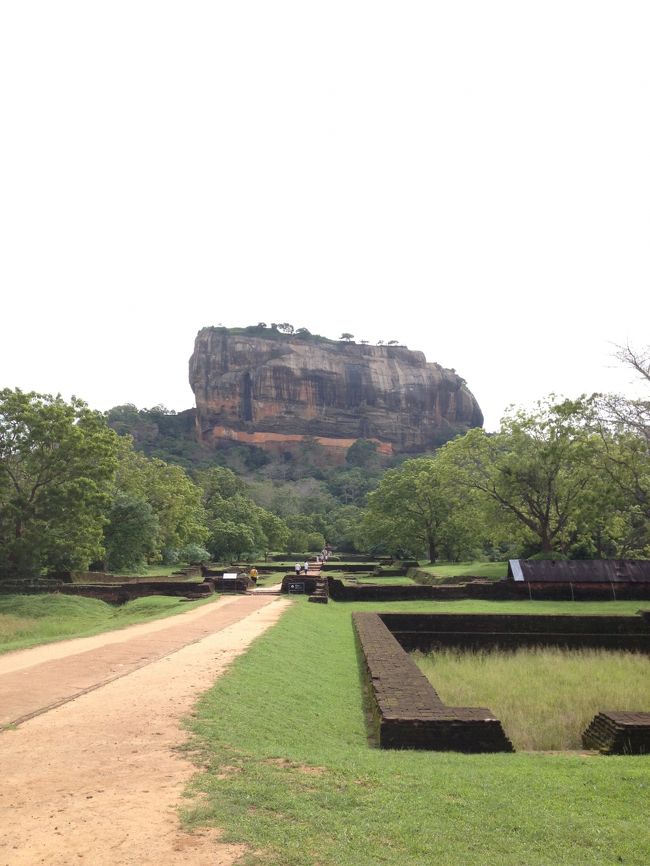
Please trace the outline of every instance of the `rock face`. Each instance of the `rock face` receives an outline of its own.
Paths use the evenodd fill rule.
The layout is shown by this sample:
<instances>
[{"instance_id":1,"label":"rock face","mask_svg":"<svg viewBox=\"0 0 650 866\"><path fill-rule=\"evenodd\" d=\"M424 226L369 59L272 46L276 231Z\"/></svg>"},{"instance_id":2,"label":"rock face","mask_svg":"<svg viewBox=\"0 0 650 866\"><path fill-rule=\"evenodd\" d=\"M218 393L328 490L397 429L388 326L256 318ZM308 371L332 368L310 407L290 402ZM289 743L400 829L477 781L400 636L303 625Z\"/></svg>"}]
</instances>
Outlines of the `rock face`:
<instances>
[{"instance_id":1,"label":"rock face","mask_svg":"<svg viewBox=\"0 0 650 866\"><path fill-rule=\"evenodd\" d=\"M458 433L483 424L483 417L476 400L458 374L435 363L427 363L423 353L398 346L372 346L328 340L310 335L285 335L272 328L250 328L243 329L203 328L197 336L190 364L190 383L196 397L198 438L207 445L228 441L250 444L277 451L289 450L306 436L316 438L320 444L342 455L358 437L375 440L381 453L420 453L436 447Z\"/></svg>"}]
</instances>

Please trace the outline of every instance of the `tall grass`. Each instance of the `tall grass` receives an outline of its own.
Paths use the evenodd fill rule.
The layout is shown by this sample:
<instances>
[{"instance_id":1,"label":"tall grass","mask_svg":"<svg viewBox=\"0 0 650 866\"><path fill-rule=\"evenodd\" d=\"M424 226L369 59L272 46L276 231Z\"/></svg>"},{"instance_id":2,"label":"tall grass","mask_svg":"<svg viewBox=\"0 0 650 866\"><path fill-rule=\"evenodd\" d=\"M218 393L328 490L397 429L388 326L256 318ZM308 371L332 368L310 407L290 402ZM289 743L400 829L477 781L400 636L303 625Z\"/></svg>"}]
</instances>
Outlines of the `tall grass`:
<instances>
[{"instance_id":1,"label":"tall grass","mask_svg":"<svg viewBox=\"0 0 650 866\"><path fill-rule=\"evenodd\" d=\"M490 708L502 722L506 733L517 750L563 750L580 748L582 733L596 713L605 709L650 711L650 658L629 652L592 649L520 648L516 651L472 652L445 650L425 655L416 653L412 656L445 703L451 706L481 706Z\"/></svg>"}]
</instances>

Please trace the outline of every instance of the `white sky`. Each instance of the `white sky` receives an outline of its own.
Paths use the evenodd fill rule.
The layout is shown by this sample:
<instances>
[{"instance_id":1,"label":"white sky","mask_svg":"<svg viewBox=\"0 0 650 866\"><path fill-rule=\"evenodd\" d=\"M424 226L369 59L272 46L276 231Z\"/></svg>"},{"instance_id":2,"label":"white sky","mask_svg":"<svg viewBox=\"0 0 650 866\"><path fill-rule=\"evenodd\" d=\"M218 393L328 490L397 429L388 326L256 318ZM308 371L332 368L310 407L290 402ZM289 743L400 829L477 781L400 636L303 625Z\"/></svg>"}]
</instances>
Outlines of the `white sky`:
<instances>
[{"instance_id":1,"label":"white sky","mask_svg":"<svg viewBox=\"0 0 650 866\"><path fill-rule=\"evenodd\" d=\"M648 344L650 268L650 3L564 0L539 2L396 2L245 0L182 2L8 0L0 5L0 288L1 293L0 386L78 395L99 410L128 401L145 408L161 403L178 410L194 405L186 370L196 333L202 326L286 322L335 338L347 330L360 339L397 339L466 377L493 430L508 403L527 404L546 395L627 389L631 376L612 360L613 343Z\"/></svg>"}]
</instances>

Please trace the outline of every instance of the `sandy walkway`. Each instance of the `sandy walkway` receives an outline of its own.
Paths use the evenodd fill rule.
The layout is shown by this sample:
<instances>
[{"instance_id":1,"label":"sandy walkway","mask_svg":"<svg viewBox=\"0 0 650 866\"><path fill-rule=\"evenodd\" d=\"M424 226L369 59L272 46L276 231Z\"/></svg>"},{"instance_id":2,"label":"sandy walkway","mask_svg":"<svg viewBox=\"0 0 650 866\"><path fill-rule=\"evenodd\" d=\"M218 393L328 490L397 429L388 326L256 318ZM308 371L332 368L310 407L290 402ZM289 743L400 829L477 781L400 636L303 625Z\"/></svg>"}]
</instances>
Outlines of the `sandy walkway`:
<instances>
[{"instance_id":1,"label":"sandy walkway","mask_svg":"<svg viewBox=\"0 0 650 866\"><path fill-rule=\"evenodd\" d=\"M219 843L217 834L190 835L180 832L177 816L182 791L196 768L174 748L186 739L179 721L189 714L198 696L210 686L231 660L276 620L290 601L260 594L226 599L173 618L94 637L23 651L0 658L0 716L15 719L34 715L16 728L0 732L0 762L3 778L0 788L0 866L68 866L83 863L99 866L168 866L211 866L231 864L242 851ZM64 702L54 709L43 710L56 702Z\"/></svg>"}]
</instances>

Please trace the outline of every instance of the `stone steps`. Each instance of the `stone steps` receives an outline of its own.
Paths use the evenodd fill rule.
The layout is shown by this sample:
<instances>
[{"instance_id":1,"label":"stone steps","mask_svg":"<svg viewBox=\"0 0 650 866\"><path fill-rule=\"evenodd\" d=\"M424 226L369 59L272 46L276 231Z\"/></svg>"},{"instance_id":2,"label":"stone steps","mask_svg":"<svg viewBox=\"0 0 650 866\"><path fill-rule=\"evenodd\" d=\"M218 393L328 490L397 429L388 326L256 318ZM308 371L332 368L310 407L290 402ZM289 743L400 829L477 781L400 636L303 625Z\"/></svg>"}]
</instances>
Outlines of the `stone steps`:
<instances>
[{"instance_id":1,"label":"stone steps","mask_svg":"<svg viewBox=\"0 0 650 866\"><path fill-rule=\"evenodd\" d=\"M316 587L314 591L309 597L308 602L327 604L329 599L329 589L327 577L322 576L321 571L321 563L311 564L308 574L315 576L318 578L316 582Z\"/></svg>"}]
</instances>

